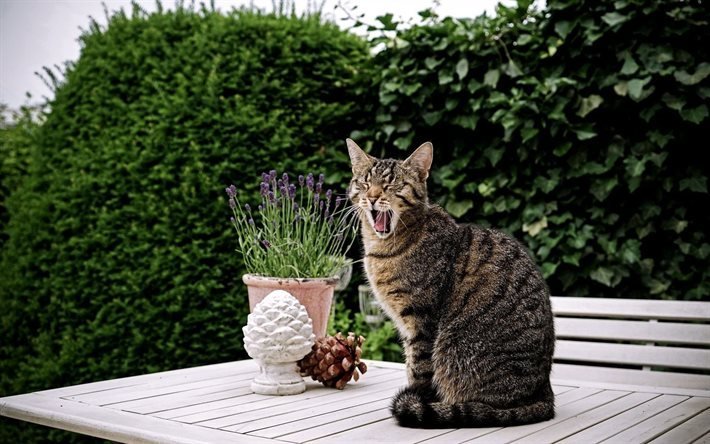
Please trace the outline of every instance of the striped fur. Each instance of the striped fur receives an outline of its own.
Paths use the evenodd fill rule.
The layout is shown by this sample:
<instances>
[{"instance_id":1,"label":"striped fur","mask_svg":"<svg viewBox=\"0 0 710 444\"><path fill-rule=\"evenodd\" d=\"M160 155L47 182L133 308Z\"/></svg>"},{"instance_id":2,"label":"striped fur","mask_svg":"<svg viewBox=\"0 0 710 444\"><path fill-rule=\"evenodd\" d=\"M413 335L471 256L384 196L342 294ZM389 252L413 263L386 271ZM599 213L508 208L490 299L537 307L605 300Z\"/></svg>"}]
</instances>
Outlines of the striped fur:
<instances>
[{"instance_id":1,"label":"striped fur","mask_svg":"<svg viewBox=\"0 0 710 444\"><path fill-rule=\"evenodd\" d=\"M433 151L431 144L423 144L406 161L374 159L348 139L348 145L353 168L350 197L360 211L364 249L364 266L371 287L388 316L395 322L404 346L409 385L393 398L392 413L403 427L476 427L516 425L546 420L554 417L554 397L549 380L554 344L554 331L548 289L538 269L523 246L513 238L499 231L472 225L458 225L441 207L428 203L426 184ZM380 211L392 215L382 223Z\"/></svg>"}]
</instances>

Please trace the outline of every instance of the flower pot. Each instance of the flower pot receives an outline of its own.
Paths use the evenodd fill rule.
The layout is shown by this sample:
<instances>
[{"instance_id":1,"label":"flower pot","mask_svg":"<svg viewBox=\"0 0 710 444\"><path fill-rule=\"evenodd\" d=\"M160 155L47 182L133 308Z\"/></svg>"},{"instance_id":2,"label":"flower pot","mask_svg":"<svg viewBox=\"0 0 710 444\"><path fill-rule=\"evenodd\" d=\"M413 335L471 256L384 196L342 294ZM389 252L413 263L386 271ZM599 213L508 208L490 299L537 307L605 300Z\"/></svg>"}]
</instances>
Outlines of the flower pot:
<instances>
[{"instance_id":1,"label":"flower pot","mask_svg":"<svg viewBox=\"0 0 710 444\"><path fill-rule=\"evenodd\" d=\"M247 285L250 311L253 311L254 307L270 293L275 290L283 290L293 295L301 304L305 306L309 316L313 322L313 333L318 337L325 336L329 316L335 287L338 281L338 277L330 278L285 278L267 277L250 274L245 274L242 281Z\"/></svg>"}]
</instances>

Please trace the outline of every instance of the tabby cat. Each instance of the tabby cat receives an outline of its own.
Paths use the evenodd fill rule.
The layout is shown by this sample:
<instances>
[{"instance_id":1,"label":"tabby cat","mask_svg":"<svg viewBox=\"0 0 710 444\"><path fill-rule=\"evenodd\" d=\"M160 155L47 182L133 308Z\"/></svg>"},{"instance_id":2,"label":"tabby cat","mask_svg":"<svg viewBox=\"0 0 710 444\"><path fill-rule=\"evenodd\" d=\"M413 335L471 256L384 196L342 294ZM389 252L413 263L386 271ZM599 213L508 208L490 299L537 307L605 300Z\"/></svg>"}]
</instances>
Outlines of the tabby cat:
<instances>
[{"instance_id":1,"label":"tabby cat","mask_svg":"<svg viewBox=\"0 0 710 444\"><path fill-rule=\"evenodd\" d=\"M543 421L554 417L554 396L549 380L554 344L554 331L548 289L538 269L524 247L516 240L500 231L471 225L459 225L440 207L428 202L426 181L433 160L433 145L425 142L407 160L377 159L367 154L348 138L347 142L353 173L348 195L359 211L364 249L364 266L371 288L384 310L397 326L404 345L408 385L394 397L391 409L400 426L435 428L505 426Z\"/></svg>"}]
</instances>

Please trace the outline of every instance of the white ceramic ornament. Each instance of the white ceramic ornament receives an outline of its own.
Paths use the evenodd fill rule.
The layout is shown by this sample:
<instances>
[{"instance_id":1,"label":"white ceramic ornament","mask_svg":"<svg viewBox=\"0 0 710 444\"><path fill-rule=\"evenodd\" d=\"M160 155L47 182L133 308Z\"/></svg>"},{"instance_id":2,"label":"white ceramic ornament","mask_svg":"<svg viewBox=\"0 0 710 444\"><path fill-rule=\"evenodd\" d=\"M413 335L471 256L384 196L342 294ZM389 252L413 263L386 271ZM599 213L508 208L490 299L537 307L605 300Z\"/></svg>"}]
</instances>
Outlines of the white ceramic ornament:
<instances>
[{"instance_id":1,"label":"white ceramic ornament","mask_svg":"<svg viewBox=\"0 0 710 444\"><path fill-rule=\"evenodd\" d=\"M260 372L250 386L254 393L270 395L288 395L304 393L306 386L297 369L296 362L310 352L315 340L312 323L304 306L287 291L277 290L270 293L256 306L248 317L247 325L243 327L245 348L248 354L260 364Z\"/></svg>"}]
</instances>

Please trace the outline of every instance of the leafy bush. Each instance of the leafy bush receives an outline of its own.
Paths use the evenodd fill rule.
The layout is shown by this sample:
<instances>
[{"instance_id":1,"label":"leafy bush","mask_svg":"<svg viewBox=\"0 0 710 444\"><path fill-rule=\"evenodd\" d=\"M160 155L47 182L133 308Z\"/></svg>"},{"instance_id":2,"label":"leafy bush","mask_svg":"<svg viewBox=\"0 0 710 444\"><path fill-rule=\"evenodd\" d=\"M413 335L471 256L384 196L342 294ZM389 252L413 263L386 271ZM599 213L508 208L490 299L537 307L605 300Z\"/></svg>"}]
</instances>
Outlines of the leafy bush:
<instances>
[{"instance_id":1,"label":"leafy bush","mask_svg":"<svg viewBox=\"0 0 710 444\"><path fill-rule=\"evenodd\" d=\"M398 32L394 39L383 39L388 46L375 58L381 74L372 85L379 93L376 131L366 129L353 137L376 140L384 155L400 157L422 141L432 140L436 151L431 192L450 213L463 220L501 227L526 242L540 263L554 294L636 298L701 299L710 294L707 169L702 167L700 144L709 128L707 101L710 96L710 28L706 11L699 1L609 1L550 0L544 12L533 11L528 0L512 8L498 6L498 16L464 20L448 19ZM384 30L394 27L389 17L382 18Z\"/></svg>"},{"instance_id":2,"label":"leafy bush","mask_svg":"<svg viewBox=\"0 0 710 444\"><path fill-rule=\"evenodd\" d=\"M34 142L34 138L39 124L38 119L39 110L37 107L23 106L19 111L11 112L6 105L0 103L0 249L7 238L4 228L10 218L5 205L5 200L19 186L27 172L30 160L29 152Z\"/></svg>"},{"instance_id":3,"label":"leafy bush","mask_svg":"<svg viewBox=\"0 0 710 444\"><path fill-rule=\"evenodd\" d=\"M0 266L0 294L2 337L0 344L0 396L96 380L244 358L241 335L247 312L246 292L240 278L243 270L229 221L223 188L233 182L258 198L258 174L272 165L289 172L308 171L317 165L323 172L335 172L325 179L341 188L349 169L343 139L353 125L362 125L363 114L357 104L363 78L368 78L368 43L314 17L296 18L237 11L224 15L213 11L184 8L147 15L136 6L131 14L115 13L105 30L94 24L81 38L81 59L68 68L32 147L28 177L5 202L10 215ZM5 427L5 441L18 436Z\"/></svg>"}]
</instances>

